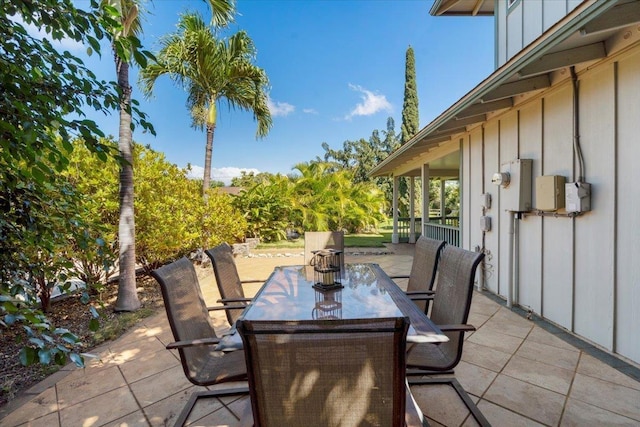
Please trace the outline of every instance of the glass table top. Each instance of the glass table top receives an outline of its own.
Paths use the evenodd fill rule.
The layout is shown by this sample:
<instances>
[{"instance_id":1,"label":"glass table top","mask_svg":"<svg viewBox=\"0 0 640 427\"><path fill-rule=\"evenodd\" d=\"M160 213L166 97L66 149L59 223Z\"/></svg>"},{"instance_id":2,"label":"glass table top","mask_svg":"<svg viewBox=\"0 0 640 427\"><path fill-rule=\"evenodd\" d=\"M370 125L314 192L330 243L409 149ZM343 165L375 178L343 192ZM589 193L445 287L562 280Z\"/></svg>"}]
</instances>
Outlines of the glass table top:
<instances>
[{"instance_id":1,"label":"glass table top","mask_svg":"<svg viewBox=\"0 0 640 427\"><path fill-rule=\"evenodd\" d=\"M439 343L448 341L448 337L442 333L377 264L366 264L346 264L340 275L340 287L333 290L317 290L314 286L318 278L312 266L278 266L241 315L241 319L254 320L289 320L293 321L370 318L409 317L410 324L406 342L421 343ZM221 340L217 350L230 351L242 348L241 340L233 327Z\"/></svg>"}]
</instances>

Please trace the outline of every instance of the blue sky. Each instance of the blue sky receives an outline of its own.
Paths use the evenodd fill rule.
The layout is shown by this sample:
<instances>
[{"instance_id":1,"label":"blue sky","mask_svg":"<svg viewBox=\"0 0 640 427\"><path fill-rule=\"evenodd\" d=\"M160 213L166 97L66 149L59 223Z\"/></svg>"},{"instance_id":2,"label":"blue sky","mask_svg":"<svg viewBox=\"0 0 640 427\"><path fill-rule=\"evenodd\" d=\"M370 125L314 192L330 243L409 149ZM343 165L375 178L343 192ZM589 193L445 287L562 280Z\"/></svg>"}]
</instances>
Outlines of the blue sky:
<instances>
[{"instance_id":1,"label":"blue sky","mask_svg":"<svg viewBox=\"0 0 640 427\"><path fill-rule=\"evenodd\" d=\"M386 129L387 117L393 117L399 133L404 89L405 53L409 45L414 47L419 101L420 127L424 126L492 72L494 67L493 18L433 17L428 13L432 0L237 0L238 16L226 33L246 30L258 49L255 64L265 69L270 80L270 97L273 126L267 138L255 139L256 126L251 114L221 106L214 141L212 164L212 179L227 181L241 169L289 174L295 165L323 155L322 143L327 142L332 148L341 148L344 141L369 137L374 129ZM165 153L168 160L182 167L190 163L196 170L204 164L205 134L190 128L190 116L185 106L186 94L166 77L158 79L153 99L144 100L137 85L137 70L133 69L130 76L135 96L155 127L157 136L136 132L133 139ZM203 0L155 0L146 4L148 12L143 23L143 42L146 48L155 52L159 49L158 38L174 30L180 13L198 10L208 21L210 12ZM95 55L87 62L105 79L115 80L114 66L108 47L100 60ZM108 117L92 116L107 134L117 135L118 118L115 114Z\"/></svg>"}]
</instances>

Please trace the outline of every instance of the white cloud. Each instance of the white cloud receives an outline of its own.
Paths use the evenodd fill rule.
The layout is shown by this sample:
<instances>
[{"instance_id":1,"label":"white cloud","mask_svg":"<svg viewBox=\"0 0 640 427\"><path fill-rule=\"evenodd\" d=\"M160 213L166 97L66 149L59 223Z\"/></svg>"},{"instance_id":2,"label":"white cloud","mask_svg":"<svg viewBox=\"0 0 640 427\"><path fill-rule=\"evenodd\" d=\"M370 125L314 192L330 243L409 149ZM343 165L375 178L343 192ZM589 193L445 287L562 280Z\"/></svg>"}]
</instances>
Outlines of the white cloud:
<instances>
[{"instance_id":1,"label":"white cloud","mask_svg":"<svg viewBox=\"0 0 640 427\"><path fill-rule=\"evenodd\" d=\"M349 84L349 87L353 90L361 93L362 102L356 105L356 107L344 118L348 120L355 116L369 116L381 111L392 112L393 109L391 104L387 100L385 96L381 94L377 94L358 85Z\"/></svg>"},{"instance_id":2,"label":"white cloud","mask_svg":"<svg viewBox=\"0 0 640 427\"><path fill-rule=\"evenodd\" d=\"M261 173L258 169L252 168L222 167L224 168L212 168L211 175L212 181L222 181L227 186L231 184L231 178L240 177L242 172L249 173L253 172L255 174ZM204 174L204 168L200 166L191 165L191 171L187 175L188 178L197 179L202 179Z\"/></svg>"},{"instance_id":3,"label":"white cloud","mask_svg":"<svg viewBox=\"0 0 640 427\"><path fill-rule=\"evenodd\" d=\"M287 116L295 111L295 106L285 102L278 102L274 101L269 97L267 100L267 105L272 116L276 117L279 116Z\"/></svg>"},{"instance_id":4,"label":"white cloud","mask_svg":"<svg viewBox=\"0 0 640 427\"><path fill-rule=\"evenodd\" d=\"M312 108L306 108L302 110L304 111L303 112L307 114L315 114L317 115L318 113L319 112Z\"/></svg>"}]
</instances>

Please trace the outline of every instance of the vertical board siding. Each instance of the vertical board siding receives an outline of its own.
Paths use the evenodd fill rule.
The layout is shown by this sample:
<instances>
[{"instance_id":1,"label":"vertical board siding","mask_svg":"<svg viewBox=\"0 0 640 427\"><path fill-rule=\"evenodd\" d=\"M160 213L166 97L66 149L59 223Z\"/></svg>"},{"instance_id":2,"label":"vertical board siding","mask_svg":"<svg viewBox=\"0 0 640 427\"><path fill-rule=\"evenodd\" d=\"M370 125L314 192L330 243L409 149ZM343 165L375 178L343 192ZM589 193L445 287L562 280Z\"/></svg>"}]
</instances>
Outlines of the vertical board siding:
<instances>
[{"instance_id":1,"label":"vertical board siding","mask_svg":"<svg viewBox=\"0 0 640 427\"><path fill-rule=\"evenodd\" d=\"M573 300L573 276L572 272L573 252L573 231L572 220L568 218L543 217L542 256L543 273L542 278L543 284L542 315L552 321L568 329L572 328ZM544 106L543 153L543 173L547 175L561 175L566 177L568 181L573 179L572 170L573 166L572 115L572 92L570 84L564 83L560 88L545 98Z\"/></svg>"},{"instance_id":2,"label":"vertical board siding","mask_svg":"<svg viewBox=\"0 0 640 427\"><path fill-rule=\"evenodd\" d=\"M567 0L567 14L580 5L584 0Z\"/></svg>"},{"instance_id":3,"label":"vertical board siding","mask_svg":"<svg viewBox=\"0 0 640 427\"><path fill-rule=\"evenodd\" d=\"M462 159L461 182L462 180L461 192L460 196L462 208L462 221L465 225L461 231L461 247L468 248L470 243L470 233L472 220L471 215L470 200L472 192L470 186L473 179L470 175L475 168L470 162L474 160L474 156L471 154L471 150L469 138L464 138L461 149L463 154Z\"/></svg>"},{"instance_id":4,"label":"vertical board siding","mask_svg":"<svg viewBox=\"0 0 640 427\"><path fill-rule=\"evenodd\" d=\"M496 1L497 9L495 14L496 24L496 58L498 67L505 63L564 17L580 4L584 0L522 0L507 11L506 0Z\"/></svg>"},{"instance_id":5,"label":"vertical board siding","mask_svg":"<svg viewBox=\"0 0 640 427\"><path fill-rule=\"evenodd\" d=\"M500 151L499 156L501 164L518 158L518 115L516 111L505 114L500 120ZM510 222L512 218L512 214L506 210L502 204L499 211L500 221L500 251L499 256L501 267L499 274L499 280L501 293L506 296L508 295L508 287L510 282L509 273L510 254L509 251L509 243L511 236L509 233ZM516 191L511 188L507 190L500 187L501 199L503 199L505 191ZM498 166L498 169L492 172L500 171L502 167Z\"/></svg>"},{"instance_id":6,"label":"vertical board siding","mask_svg":"<svg viewBox=\"0 0 640 427\"><path fill-rule=\"evenodd\" d=\"M592 211L576 218L575 235L575 300L574 331L579 334L607 348L612 349L613 330L614 254L614 237L615 189L614 185L615 165L615 127L614 66L610 62L580 76L580 125L581 145L586 167L586 182L591 184L592 194L591 199Z\"/></svg>"},{"instance_id":7,"label":"vertical board siding","mask_svg":"<svg viewBox=\"0 0 640 427\"><path fill-rule=\"evenodd\" d=\"M634 54L620 60L618 66L618 90L617 94L618 120L617 184L617 217L616 250L617 256L616 275L617 279L616 346L616 351L622 355L640 363L640 340L638 336L640 327L640 186L638 182L640 157L640 72L640 50L636 50Z\"/></svg>"},{"instance_id":8,"label":"vertical board siding","mask_svg":"<svg viewBox=\"0 0 640 427\"><path fill-rule=\"evenodd\" d=\"M487 215L491 217L492 223L492 230L485 235L485 248L487 252L485 258L486 280L485 284L488 289L497 294L504 295L499 287L498 281L500 268L499 247L499 231L501 226L500 221L500 205L499 192L497 187L491 183L492 174L499 170L499 138L498 131L499 129L497 120L486 124L484 134L484 178L486 185L485 191L490 193L492 197L492 203L491 208L487 211Z\"/></svg>"},{"instance_id":9,"label":"vertical board siding","mask_svg":"<svg viewBox=\"0 0 640 427\"><path fill-rule=\"evenodd\" d=\"M482 232L480 228L480 218L482 214L481 195L483 191L482 186L482 146L481 141L482 135L481 128L478 128L469 135L470 146L471 168L468 186L469 190L469 203L470 217L466 227L470 232L470 236L468 249L473 250L477 246L482 247Z\"/></svg>"},{"instance_id":10,"label":"vertical board siding","mask_svg":"<svg viewBox=\"0 0 640 427\"><path fill-rule=\"evenodd\" d=\"M520 243L518 304L531 309L545 318L609 350L640 363L640 308L640 186L637 181L640 160L640 45L618 57L580 73L580 126L581 146L584 157L586 180L592 187L591 211L576 218L528 215L519 222ZM487 270L485 288L506 298L509 281L509 215L501 202L501 190L491 182L492 174L501 170L501 163L518 158L533 158L533 186L538 175L563 175L568 182L576 181L579 172L573 146L573 88L567 72L564 79L558 82L540 98L534 99L484 124L484 131L478 128L471 131L463 142L463 186L465 233L465 243L470 250L481 243L482 235L479 226L479 217L482 213L480 195L483 191L492 194L492 206L485 213L492 218L492 230L485 235Z\"/></svg>"},{"instance_id":11,"label":"vertical board siding","mask_svg":"<svg viewBox=\"0 0 640 427\"><path fill-rule=\"evenodd\" d=\"M543 2L539 1L526 1L522 2L524 10L523 15L523 29L522 36L523 46L527 46L529 44L541 35L543 31Z\"/></svg>"},{"instance_id":12,"label":"vertical board siding","mask_svg":"<svg viewBox=\"0 0 640 427\"><path fill-rule=\"evenodd\" d=\"M543 0L543 31L545 31L561 19L567 14L567 5L565 0Z\"/></svg>"},{"instance_id":13,"label":"vertical board siding","mask_svg":"<svg viewBox=\"0 0 640 427\"><path fill-rule=\"evenodd\" d=\"M519 270L519 304L530 308L537 313L541 313L542 303L541 299L542 291L542 255L541 251L542 243L542 217L532 216L527 216L520 221L519 234L519 253L520 257ZM519 130L520 148L519 158L524 159L533 159L532 177L533 189L533 202L535 207L535 177L542 175L542 101L538 100L528 104L520 110Z\"/></svg>"},{"instance_id":14,"label":"vertical board siding","mask_svg":"<svg viewBox=\"0 0 640 427\"><path fill-rule=\"evenodd\" d=\"M514 6L508 11L506 27L507 29L507 43L506 47L507 53L507 58L509 59L519 52L523 47L523 0Z\"/></svg>"},{"instance_id":15,"label":"vertical board siding","mask_svg":"<svg viewBox=\"0 0 640 427\"><path fill-rule=\"evenodd\" d=\"M500 66L507 62L507 52L506 47L507 43L506 32L506 18L507 14L506 9L506 1L498 1L496 11L496 43L495 47L496 55L496 69Z\"/></svg>"}]
</instances>

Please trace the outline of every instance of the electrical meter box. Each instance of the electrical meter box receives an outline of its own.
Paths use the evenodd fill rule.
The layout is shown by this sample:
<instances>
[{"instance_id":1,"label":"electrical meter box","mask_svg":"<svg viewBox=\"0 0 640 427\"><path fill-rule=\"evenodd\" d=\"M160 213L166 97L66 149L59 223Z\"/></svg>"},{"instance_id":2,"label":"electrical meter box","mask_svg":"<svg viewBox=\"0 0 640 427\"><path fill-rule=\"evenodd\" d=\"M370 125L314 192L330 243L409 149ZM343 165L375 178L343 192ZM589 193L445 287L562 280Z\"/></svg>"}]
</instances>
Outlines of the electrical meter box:
<instances>
[{"instance_id":1,"label":"electrical meter box","mask_svg":"<svg viewBox=\"0 0 640 427\"><path fill-rule=\"evenodd\" d=\"M517 212L526 212L532 210L532 170L533 160L529 159L516 159L501 164L501 170L499 174L504 178L498 181L501 187L500 201L501 207L508 211Z\"/></svg>"},{"instance_id":2,"label":"electrical meter box","mask_svg":"<svg viewBox=\"0 0 640 427\"><path fill-rule=\"evenodd\" d=\"M537 176L535 180L536 197L535 208L541 211L555 211L564 208L565 204L565 177L556 175Z\"/></svg>"}]
</instances>

